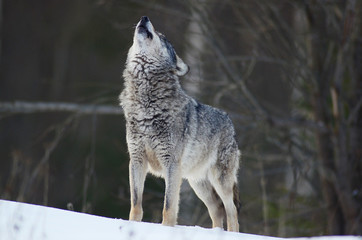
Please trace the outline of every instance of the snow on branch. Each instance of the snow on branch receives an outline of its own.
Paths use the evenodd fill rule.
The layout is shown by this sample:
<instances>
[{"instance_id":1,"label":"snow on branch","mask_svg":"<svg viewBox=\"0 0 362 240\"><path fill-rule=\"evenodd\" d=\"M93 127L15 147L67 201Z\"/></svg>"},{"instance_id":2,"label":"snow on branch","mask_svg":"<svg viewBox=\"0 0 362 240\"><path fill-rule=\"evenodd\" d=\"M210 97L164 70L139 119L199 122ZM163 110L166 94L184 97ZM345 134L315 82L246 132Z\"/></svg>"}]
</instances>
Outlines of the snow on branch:
<instances>
[{"instance_id":1,"label":"snow on branch","mask_svg":"<svg viewBox=\"0 0 362 240\"><path fill-rule=\"evenodd\" d=\"M63 102L35 102L17 101L12 102L0 102L0 112L11 113L24 113L51 112L71 112L81 114L89 114L112 115L119 115L123 114L122 108L119 106L106 105L88 104L67 103ZM312 130L316 130L322 132L327 131L326 127L321 123L314 122L301 119L282 119L274 117L269 116L266 118L258 118L259 121L264 121L268 122L271 126L280 127L290 127L304 128ZM233 117L237 119L236 115Z\"/></svg>"},{"instance_id":2,"label":"snow on branch","mask_svg":"<svg viewBox=\"0 0 362 240\"><path fill-rule=\"evenodd\" d=\"M82 114L92 114L113 115L119 115L123 113L121 107L117 106L106 105L86 104L69 103L61 102L34 102L16 101L14 102L0 102L0 112L17 113L25 113L48 112L72 112Z\"/></svg>"}]
</instances>

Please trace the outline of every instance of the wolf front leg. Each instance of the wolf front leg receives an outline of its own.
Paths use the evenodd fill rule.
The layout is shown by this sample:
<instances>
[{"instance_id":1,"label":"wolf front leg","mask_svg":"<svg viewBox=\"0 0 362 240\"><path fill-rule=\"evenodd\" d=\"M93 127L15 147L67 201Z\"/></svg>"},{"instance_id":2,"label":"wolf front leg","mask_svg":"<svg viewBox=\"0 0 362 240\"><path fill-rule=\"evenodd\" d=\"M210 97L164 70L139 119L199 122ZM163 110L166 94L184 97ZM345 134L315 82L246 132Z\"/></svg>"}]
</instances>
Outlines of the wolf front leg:
<instances>
[{"instance_id":1,"label":"wolf front leg","mask_svg":"<svg viewBox=\"0 0 362 240\"><path fill-rule=\"evenodd\" d=\"M165 192L163 212L163 218L162 225L172 226L176 225L177 221L177 217L179 205L179 200L180 188L182 180L181 173L181 168L178 163L172 163L166 168L165 185L166 185Z\"/></svg>"},{"instance_id":2,"label":"wolf front leg","mask_svg":"<svg viewBox=\"0 0 362 240\"><path fill-rule=\"evenodd\" d=\"M141 221L143 216L142 202L142 198L144 186L144 183L147 172L147 163L144 161L137 159L132 159L132 157L129 166L129 175L130 187L131 203L131 207L129 216L129 220L136 221Z\"/></svg>"}]
</instances>

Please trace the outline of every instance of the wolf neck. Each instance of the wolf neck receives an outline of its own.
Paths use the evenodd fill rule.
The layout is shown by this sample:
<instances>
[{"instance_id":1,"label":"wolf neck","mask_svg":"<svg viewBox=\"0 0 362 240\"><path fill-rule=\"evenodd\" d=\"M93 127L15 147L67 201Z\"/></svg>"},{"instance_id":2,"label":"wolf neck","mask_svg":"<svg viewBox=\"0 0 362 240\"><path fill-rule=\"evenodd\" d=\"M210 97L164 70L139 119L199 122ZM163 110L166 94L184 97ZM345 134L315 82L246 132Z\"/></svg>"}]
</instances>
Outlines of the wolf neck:
<instances>
[{"instance_id":1,"label":"wolf neck","mask_svg":"<svg viewBox=\"0 0 362 240\"><path fill-rule=\"evenodd\" d=\"M150 109L158 109L163 111L170 110L175 111L180 110L188 101L188 97L182 89L179 83L178 78L172 71L165 69L147 69L147 66L137 64L135 65L131 64L126 67L124 72L125 86L125 90L130 97L135 100L134 102L138 107L138 111L144 111L149 112ZM131 111L136 109L130 109Z\"/></svg>"},{"instance_id":2,"label":"wolf neck","mask_svg":"<svg viewBox=\"0 0 362 240\"><path fill-rule=\"evenodd\" d=\"M180 93L181 88L180 87L177 77L169 73L163 73L159 74L151 73L146 73L135 75L130 72L127 72L125 78L125 86L129 92L131 94L137 97L143 98L147 96L150 100L164 98L177 98Z\"/></svg>"}]
</instances>

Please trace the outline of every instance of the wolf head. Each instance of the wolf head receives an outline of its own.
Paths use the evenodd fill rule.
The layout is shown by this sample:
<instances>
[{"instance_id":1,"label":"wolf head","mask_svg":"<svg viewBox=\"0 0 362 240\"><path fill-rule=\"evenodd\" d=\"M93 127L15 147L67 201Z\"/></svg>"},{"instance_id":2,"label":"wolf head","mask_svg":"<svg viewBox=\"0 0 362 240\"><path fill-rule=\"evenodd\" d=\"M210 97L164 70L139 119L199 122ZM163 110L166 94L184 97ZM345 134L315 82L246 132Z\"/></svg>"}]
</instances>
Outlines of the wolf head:
<instances>
[{"instance_id":1,"label":"wolf head","mask_svg":"<svg viewBox=\"0 0 362 240\"><path fill-rule=\"evenodd\" d=\"M183 76L189 71L189 67L185 64L181 58L179 58L170 42L166 39L164 35L156 31L155 30L148 17L144 16L143 15L137 25L134 33L133 44L130 49L128 53L127 61L127 65L130 66L134 65L135 67L140 64L144 67L147 66L147 69L143 69L146 71L150 71L154 72L161 71L170 71L174 72L178 76Z\"/></svg>"}]
</instances>

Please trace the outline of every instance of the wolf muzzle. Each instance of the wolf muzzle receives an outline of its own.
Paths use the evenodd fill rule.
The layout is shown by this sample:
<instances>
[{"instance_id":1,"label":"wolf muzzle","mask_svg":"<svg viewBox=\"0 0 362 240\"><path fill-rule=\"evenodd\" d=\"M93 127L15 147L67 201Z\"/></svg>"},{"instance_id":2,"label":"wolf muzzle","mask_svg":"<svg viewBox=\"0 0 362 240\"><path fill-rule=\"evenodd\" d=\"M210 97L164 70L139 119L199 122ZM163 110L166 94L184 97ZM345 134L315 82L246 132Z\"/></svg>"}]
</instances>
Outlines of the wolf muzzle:
<instances>
[{"instance_id":1,"label":"wolf muzzle","mask_svg":"<svg viewBox=\"0 0 362 240\"><path fill-rule=\"evenodd\" d=\"M148 26L150 22L149 18L146 16L142 16L140 20L140 21L137 26L138 32L138 33L142 34L146 34L147 38L151 39L152 41L153 37L153 36L151 32L149 31Z\"/></svg>"}]
</instances>

